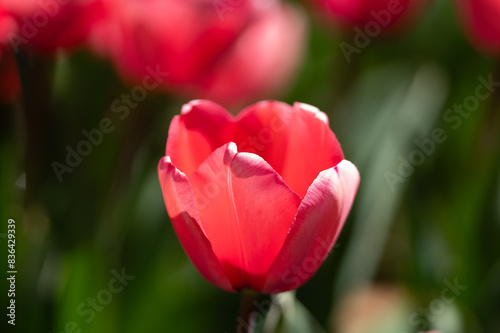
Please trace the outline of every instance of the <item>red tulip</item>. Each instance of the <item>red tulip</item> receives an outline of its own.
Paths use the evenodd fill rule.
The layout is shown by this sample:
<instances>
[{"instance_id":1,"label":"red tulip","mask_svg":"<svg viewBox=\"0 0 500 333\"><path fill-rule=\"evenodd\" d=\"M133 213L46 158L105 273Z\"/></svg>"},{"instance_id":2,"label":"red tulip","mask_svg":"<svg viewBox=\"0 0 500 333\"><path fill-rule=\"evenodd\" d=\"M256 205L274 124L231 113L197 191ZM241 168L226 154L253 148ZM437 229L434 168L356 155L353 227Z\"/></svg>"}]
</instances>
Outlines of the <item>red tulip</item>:
<instances>
[{"instance_id":1,"label":"red tulip","mask_svg":"<svg viewBox=\"0 0 500 333\"><path fill-rule=\"evenodd\" d=\"M500 2L496 0L460 0L456 2L461 15L462 16L466 32L470 40L478 49L490 54L500 55Z\"/></svg>"},{"instance_id":2,"label":"red tulip","mask_svg":"<svg viewBox=\"0 0 500 333\"><path fill-rule=\"evenodd\" d=\"M70 48L85 41L88 37L93 25L103 14L103 5L101 0L2 0L4 8L10 14L17 24L18 28L15 34L9 35L9 41L16 52L21 48L28 46L39 50L48 51L53 51L59 47L66 48Z\"/></svg>"},{"instance_id":3,"label":"red tulip","mask_svg":"<svg viewBox=\"0 0 500 333\"><path fill-rule=\"evenodd\" d=\"M303 14L289 5L282 5L274 0L245 0L235 1L213 0L169 0L121 1L107 0L109 17L99 25L92 37L94 47L98 53L111 56L118 71L127 80L140 83L148 73L148 68L157 68L170 74L161 82L164 89L187 96L209 98L228 105L234 105L257 99L274 92L290 80L290 76L298 66L305 36L305 20ZM273 75L268 75L271 70Z\"/></svg>"},{"instance_id":4,"label":"red tulip","mask_svg":"<svg viewBox=\"0 0 500 333\"><path fill-rule=\"evenodd\" d=\"M310 0L324 13L331 19L333 23L345 29L351 29L357 26L362 29L368 24L377 24L386 31L405 24L414 16L418 13L423 4L427 0Z\"/></svg>"},{"instance_id":5,"label":"red tulip","mask_svg":"<svg viewBox=\"0 0 500 333\"><path fill-rule=\"evenodd\" d=\"M351 207L359 182L359 174L355 166L344 158L341 148L334 134L329 128L327 115L312 106L296 103L292 106L277 101L263 101L247 108L234 118L221 106L206 100L195 100L184 106L180 116L174 117L169 130L165 157L160 160L158 168L160 182L166 206L174 228L186 252L200 272L208 281L225 290L232 291L249 288L266 293L275 293L297 288L312 276L333 246Z\"/></svg>"}]
</instances>

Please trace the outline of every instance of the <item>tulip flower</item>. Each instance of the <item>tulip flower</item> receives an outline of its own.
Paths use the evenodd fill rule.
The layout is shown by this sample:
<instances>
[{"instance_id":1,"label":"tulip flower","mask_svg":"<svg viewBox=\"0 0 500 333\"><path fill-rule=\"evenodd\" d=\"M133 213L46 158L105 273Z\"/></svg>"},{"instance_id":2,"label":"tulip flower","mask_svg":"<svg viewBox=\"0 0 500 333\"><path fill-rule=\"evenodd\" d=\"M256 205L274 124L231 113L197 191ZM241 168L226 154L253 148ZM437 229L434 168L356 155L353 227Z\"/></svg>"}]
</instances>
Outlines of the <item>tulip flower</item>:
<instances>
[{"instance_id":1,"label":"tulip flower","mask_svg":"<svg viewBox=\"0 0 500 333\"><path fill-rule=\"evenodd\" d=\"M97 53L111 58L119 74L131 83L141 82L151 67L170 74L162 82L162 89L182 95L208 98L227 105L233 106L260 99L278 92L289 82L300 62L305 36L305 18L301 11L291 5L285 5L275 0L251 0L239 1L207 0L171 0L125 1L107 0L108 18L100 22L91 37L91 42Z\"/></svg>"},{"instance_id":2,"label":"tulip flower","mask_svg":"<svg viewBox=\"0 0 500 333\"><path fill-rule=\"evenodd\" d=\"M44 51L53 51L59 48L69 48L86 41L94 23L102 17L103 13L103 4L101 0L2 0L4 8L15 21L18 28L16 32L9 36L9 40L16 53L20 48L29 47Z\"/></svg>"},{"instance_id":3,"label":"tulip flower","mask_svg":"<svg viewBox=\"0 0 500 333\"><path fill-rule=\"evenodd\" d=\"M361 29L365 28L370 29L367 25L377 25L379 29L389 30L407 24L420 10L426 0L310 0L315 5L336 25L344 29L352 29L357 26Z\"/></svg>"},{"instance_id":4,"label":"tulip flower","mask_svg":"<svg viewBox=\"0 0 500 333\"><path fill-rule=\"evenodd\" d=\"M463 21L466 32L469 39L474 46L480 50L493 55L500 55L500 23L499 19L500 15L500 2L493 0L457 0L456 3Z\"/></svg>"},{"instance_id":5,"label":"tulip flower","mask_svg":"<svg viewBox=\"0 0 500 333\"><path fill-rule=\"evenodd\" d=\"M208 281L225 290L234 292L246 288L265 293L276 293L298 288L312 276L334 245L352 205L359 182L359 174L356 167L345 159L339 143L328 125L328 117L316 108L306 104L296 103L292 106L276 101L263 101L248 107L235 117L219 105L207 100L197 100L184 105L180 114L171 121L166 148L166 156L160 160L158 168L159 178L167 210L176 233L185 251L199 271Z\"/></svg>"}]
</instances>

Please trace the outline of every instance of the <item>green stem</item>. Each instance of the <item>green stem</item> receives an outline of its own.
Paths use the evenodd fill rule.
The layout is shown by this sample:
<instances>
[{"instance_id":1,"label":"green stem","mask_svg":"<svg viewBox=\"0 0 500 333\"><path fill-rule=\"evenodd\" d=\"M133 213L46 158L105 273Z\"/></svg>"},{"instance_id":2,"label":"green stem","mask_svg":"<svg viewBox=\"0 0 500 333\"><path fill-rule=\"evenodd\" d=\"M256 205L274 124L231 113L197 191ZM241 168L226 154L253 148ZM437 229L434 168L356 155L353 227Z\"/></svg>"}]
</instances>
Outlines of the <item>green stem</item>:
<instances>
[{"instance_id":1,"label":"green stem","mask_svg":"<svg viewBox=\"0 0 500 333\"><path fill-rule=\"evenodd\" d=\"M266 314L261 314L259 315L257 306L258 304L259 293L255 291L247 289L244 289L241 293L240 309L239 314L237 320L237 326L236 333L253 333L257 332L258 325L262 326L264 324L258 322L260 321L264 322L263 318Z\"/></svg>"}]
</instances>

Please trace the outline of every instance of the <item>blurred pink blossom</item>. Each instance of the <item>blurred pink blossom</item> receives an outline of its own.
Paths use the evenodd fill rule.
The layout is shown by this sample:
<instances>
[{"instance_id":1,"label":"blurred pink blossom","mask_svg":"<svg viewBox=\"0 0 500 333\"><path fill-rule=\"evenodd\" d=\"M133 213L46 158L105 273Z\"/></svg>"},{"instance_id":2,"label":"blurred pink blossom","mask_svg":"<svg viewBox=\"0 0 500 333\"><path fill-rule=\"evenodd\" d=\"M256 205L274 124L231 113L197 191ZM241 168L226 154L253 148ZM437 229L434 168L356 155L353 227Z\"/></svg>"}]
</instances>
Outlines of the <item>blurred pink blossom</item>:
<instances>
[{"instance_id":1,"label":"blurred pink blossom","mask_svg":"<svg viewBox=\"0 0 500 333\"><path fill-rule=\"evenodd\" d=\"M53 51L59 47L66 48L70 48L85 41L90 33L93 25L103 14L103 4L101 0L3 0L2 2L6 12L10 15L17 25L17 29L8 35L8 39L15 52L24 47L30 47L44 51Z\"/></svg>"},{"instance_id":2,"label":"blurred pink blossom","mask_svg":"<svg viewBox=\"0 0 500 333\"><path fill-rule=\"evenodd\" d=\"M234 1L200 0L157 0L129 1L107 0L108 17L96 25L91 37L92 47L97 53L111 58L121 76L131 82L140 82L152 67L169 74L161 85L164 89L188 97L209 98L227 106L237 106L270 96L279 91L290 81L300 62L306 34L306 24L304 14L293 6L273 0L246 0Z\"/></svg>"}]
</instances>

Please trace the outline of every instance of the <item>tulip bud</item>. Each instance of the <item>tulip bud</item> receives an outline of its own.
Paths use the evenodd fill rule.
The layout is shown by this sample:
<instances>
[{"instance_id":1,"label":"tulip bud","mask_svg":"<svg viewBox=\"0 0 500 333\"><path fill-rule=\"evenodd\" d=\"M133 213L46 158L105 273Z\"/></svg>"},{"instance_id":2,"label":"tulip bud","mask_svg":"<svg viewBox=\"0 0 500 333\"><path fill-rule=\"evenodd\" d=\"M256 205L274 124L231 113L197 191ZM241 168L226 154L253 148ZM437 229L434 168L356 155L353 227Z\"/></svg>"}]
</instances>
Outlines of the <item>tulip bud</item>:
<instances>
[{"instance_id":1,"label":"tulip bud","mask_svg":"<svg viewBox=\"0 0 500 333\"><path fill-rule=\"evenodd\" d=\"M296 103L292 106L279 102L265 101L250 106L234 117L222 107L207 100L196 100L184 106L179 116L174 117L170 126L165 156L160 161L158 167L159 178L167 210L182 245L193 263L207 280L225 290L234 292L246 288L265 293L276 293L298 288L314 274L333 247L351 208L359 182L359 170L350 162L345 160L338 141L328 125L328 118L324 113L309 105Z\"/></svg>"}]
</instances>

